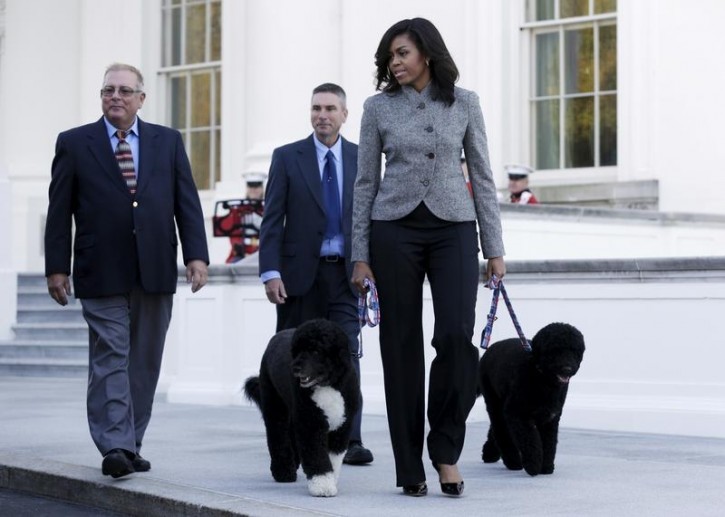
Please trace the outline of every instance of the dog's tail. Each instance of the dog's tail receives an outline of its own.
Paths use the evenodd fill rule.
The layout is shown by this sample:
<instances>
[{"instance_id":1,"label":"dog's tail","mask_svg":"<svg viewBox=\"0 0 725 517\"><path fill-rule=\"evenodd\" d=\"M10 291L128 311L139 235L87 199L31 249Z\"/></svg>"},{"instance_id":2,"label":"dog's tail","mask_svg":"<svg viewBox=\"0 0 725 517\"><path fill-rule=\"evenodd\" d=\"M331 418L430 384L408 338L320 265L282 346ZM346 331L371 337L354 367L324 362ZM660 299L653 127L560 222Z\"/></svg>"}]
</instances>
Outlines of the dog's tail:
<instances>
[{"instance_id":1,"label":"dog's tail","mask_svg":"<svg viewBox=\"0 0 725 517\"><path fill-rule=\"evenodd\" d=\"M244 385L243 390L246 398L250 401L254 403L259 407L261 402L261 396L260 381L259 376L252 376L247 379Z\"/></svg>"}]
</instances>

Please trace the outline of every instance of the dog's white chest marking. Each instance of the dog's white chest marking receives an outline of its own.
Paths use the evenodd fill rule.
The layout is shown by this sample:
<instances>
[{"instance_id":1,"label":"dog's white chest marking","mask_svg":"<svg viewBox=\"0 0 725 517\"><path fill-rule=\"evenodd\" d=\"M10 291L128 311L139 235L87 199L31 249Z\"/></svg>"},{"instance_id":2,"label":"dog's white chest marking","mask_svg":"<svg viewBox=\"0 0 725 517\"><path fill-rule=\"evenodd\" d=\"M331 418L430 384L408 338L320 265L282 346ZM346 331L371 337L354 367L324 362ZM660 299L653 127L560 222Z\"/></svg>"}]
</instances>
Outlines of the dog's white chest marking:
<instances>
[{"instance_id":1,"label":"dog's white chest marking","mask_svg":"<svg viewBox=\"0 0 725 517\"><path fill-rule=\"evenodd\" d=\"M337 390L328 386L314 387L311 397L315 404L320 408L327 418L330 431L338 429L345 421L345 410L344 401L341 393Z\"/></svg>"}]
</instances>

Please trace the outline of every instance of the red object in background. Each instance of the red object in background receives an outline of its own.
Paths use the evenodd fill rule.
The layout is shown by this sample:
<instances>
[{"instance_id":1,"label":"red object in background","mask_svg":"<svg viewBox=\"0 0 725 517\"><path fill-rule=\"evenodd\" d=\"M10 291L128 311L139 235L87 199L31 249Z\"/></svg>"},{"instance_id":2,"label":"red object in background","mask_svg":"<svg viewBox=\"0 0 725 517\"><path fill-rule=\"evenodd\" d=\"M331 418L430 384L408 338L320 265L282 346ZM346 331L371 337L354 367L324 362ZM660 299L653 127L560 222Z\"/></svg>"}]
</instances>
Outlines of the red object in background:
<instances>
[{"instance_id":1,"label":"red object in background","mask_svg":"<svg viewBox=\"0 0 725 517\"><path fill-rule=\"evenodd\" d=\"M253 199L230 199L216 202L213 218L213 236L218 237L229 237L231 246L230 253L225 262L232 263L239 261L248 255L257 251L259 247L259 234L264 206L263 200Z\"/></svg>"}]
</instances>

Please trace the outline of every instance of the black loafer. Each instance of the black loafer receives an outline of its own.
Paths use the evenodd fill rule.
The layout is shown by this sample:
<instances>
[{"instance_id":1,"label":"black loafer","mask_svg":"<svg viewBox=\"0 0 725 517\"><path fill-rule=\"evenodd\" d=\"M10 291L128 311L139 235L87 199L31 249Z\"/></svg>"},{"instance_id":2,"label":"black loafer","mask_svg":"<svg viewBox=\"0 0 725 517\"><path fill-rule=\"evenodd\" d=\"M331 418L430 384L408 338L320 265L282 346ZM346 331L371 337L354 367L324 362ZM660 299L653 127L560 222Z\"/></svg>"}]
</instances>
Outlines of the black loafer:
<instances>
[{"instance_id":1,"label":"black loafer","mask_svg":"<svg viewBox=\"0 0 725 517\"><path fill-rule=\"evenodd\" d=\"M141 454L136 454L135 458L132 461L133 468L137 472L148 472L151 468L151 463L140 455Z\"/></svg>"},{"instance_id":2,"label":"black loafer","mask_svg":"<svg viewBox=\"0 0 725 517\"><path fill-rule=\"evenodd\" d=\"M130 474L134 472L134 467L126 452L121 449L114 449L105 454L102 464L102 474L111 476L114 478L118 478Z\"/></svg>"},{"instance_id":3,"label":"black loafer","mask_svg":"<svg viewBox=\"0 0 725 517\"><path fill-rule=\"evenodd\" d=\"M411 485L407 485L403 486L403 494L407 496L415 497L419 497L426 496L428 492L427 485L425 482L422 482L417 484Z\"/></svg>"},{"instance_id":4,"label":"black loafer","mask_svg":"<svg viewBox=\"0 0 725 517\"><path fill-rule=\"evenodd\" d=\"M343 463L350 465L361 465L371 463L373 460L373 455L371 451L364 447L360 441L351 441L347 451L343 459Z\"/></svg>"}]
</instances>

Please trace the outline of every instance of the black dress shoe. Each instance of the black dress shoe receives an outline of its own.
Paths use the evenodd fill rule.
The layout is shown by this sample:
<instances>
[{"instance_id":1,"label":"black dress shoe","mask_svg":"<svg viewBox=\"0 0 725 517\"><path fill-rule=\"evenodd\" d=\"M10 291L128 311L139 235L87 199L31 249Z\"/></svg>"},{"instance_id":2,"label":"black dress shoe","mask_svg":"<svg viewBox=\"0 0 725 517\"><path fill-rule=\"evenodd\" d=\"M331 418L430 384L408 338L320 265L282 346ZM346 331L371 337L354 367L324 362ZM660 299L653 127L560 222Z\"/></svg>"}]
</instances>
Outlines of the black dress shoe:
<instances>
[{"instance_id":1,"label":"black dress shoe","mask_svg":"<svg viewBox=\"0 0 725 517\"><path fill-rule=\"evenodd\" d=\"M133 468L137 472L148 472L151 468L151 463L140 455L141 454L136 454L135 458L132 461Z\"/></svg>"},{"instance_id":2,"label":"black dress shoe","mask_svg":"<svg viewBox=\"0 0 725 517\"><path fill-rule=\"evenodd\" d=\"M428 490L425 481L417 484L411 485L407 485L403 486L403 494L407 496L415 497L419 497L427 495Z\"/></svg>"},{"instance_id":3,"label":"black dress shoe","mask_svg":"<svg viewBox=\"0 0 725 517\"><path fill-rule=\"evenodd\" d=\"M343 463L350 465L361 465L371 463L373 460L373 455L370 450L364 447L360 441L351 441L347 451L343 459Z\"/></svg>"},{"instance_id":4,"label":"black dress shoe","mask_svg":"<svg viewBox=\"0 0 725 517\"><path fill-rule=\"evenodd\" d=\"M440 482L441 490L443 494L453 496L461 496L463 492L464 488L464 482L463 480L459 482L446 483ZM439 467L434 461L433 466L437 472L441 473Z\"/></svg>"},{"instance_id":5,"label":"black dress shoe","mask_svg":"<svg viewBox=\"0 0 725 517\"><path fill-rule=\"evenodd\" d=\"M134 466L127 453L121 449L113 449L104 456L102 464L102 471L103 475L109 475L114 478L118 478L130 474L134 472Z\"/></svg>"}]
</instances>

